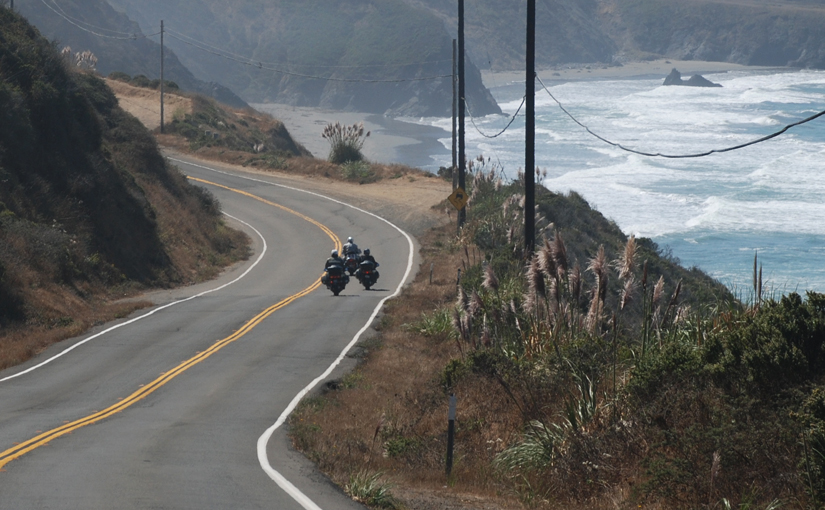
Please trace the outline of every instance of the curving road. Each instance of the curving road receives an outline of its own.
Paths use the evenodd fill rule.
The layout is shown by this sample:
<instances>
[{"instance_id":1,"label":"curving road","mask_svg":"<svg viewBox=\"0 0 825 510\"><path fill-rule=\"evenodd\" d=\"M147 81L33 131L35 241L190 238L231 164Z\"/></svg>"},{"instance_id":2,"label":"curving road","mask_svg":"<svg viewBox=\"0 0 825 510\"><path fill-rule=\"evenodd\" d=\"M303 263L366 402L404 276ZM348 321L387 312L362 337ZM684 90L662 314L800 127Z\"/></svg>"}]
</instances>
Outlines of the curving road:
<instances>
[{"instance_id":1,"label":"curving road","mask_svg":"<svg viewBox=\"0 0 825 510\"><path fill-rule=\"evenodd\" d=\"M253 240L255 254L246 262L207 284L152 295L157 307L54 346L26 364L0 372L0 509L225 509L229 508L334 509L361 508L315 470L303 457L291 450L281 423L301 395L327 378L339 377L349 363L344 355L371 322L383 301L395 293L411 274L413 245L409 237L389 222L330 198L277 185L274 178L224 172L177 160L178 167L216 195L234 224L246 231ZM351 234L362 248L369 246L382 264L381 278L374 290L365 291L354 278L339 298L317 284L323 264L334 245Z\"/></svg>"}]
</instances>

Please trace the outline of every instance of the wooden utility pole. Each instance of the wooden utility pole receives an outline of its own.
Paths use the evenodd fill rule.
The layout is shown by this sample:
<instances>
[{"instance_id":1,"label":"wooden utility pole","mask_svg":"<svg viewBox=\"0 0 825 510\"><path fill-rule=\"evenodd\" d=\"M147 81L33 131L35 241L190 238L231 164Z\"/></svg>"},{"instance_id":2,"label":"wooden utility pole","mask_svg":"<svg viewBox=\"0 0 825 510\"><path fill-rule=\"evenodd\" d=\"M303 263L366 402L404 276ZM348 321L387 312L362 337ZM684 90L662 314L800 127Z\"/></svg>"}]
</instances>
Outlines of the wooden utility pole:
<instances>
[{"instance_id":1,"label":"wooden utility pole","mask_svg":"<svg viewBox=\"0 0 825 510\"><path fill-rule=\"evenodd\" d=\"M465 76L464 69L465 65L464 32L464 0L458 0L458 100L459 104L458 125L458 167L459 173L458 186L466 191L465 182L465 169L466 165L465 148ZM458 211L458 229L460 230L466 219L466 208L463 208Z\"/></svg>"},{"instance_id":2,"label":"wooden utility pole","mask_svg":"<svg viewBox=\"0 0 825 510\"><path fill-rule=\"evenodd\" d=\"M161 49L160 60L161 64L160 69L160 132L164 134L164 21L161 19L160 42Z\"/></svg>"},{"instance_id":3,"label":"wooden utility pole","mask_svg":"<svg viewBox=\"0 0 825 510\"><path fill-rule=\"evenodd\" d=\"M457 53L456 45L457 41L453 38L452 43L452 165L451 167L452 183L453 190L455 190L457 183L457 162L456 145L457 141L456 128L456 121L457 93L456 89L457 83L457 65L456 61Z\"/></svg>"},{"instance_id":4,"label":"wooden utility pole","mask_svg":"<svg viewBox=\"0 0 825 510\"><path fill-rule=\"evenodd\" d=\"M526 103L525 150L525 204L524 208L525 224L525 256L531 256L535 246L535 22L536 4L535 0L527 0L526 55Z\"/></svg>"}]
</instances>

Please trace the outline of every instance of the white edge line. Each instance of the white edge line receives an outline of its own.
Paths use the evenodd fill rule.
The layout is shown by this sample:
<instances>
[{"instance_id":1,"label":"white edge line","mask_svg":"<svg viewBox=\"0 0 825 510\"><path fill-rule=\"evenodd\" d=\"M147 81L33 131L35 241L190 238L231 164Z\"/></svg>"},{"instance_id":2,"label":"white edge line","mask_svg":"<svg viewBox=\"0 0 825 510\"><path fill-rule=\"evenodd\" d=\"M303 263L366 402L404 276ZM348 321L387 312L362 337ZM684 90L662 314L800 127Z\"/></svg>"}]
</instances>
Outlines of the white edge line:
<instances>
[{"instance_id":1,"label":"white edge line","mask_svg":"<svg viewBox=\"0 0 825 510\"><path fill-rule=\"evenodd\" d=\"M269 477L306 510L323 510L312 501L270 465L267 452L267 444L272 435L285 421L301 400L305 396L334 370L369 327L380 311L386 301L399 295L412 270L414 257L414 245L409 235L400 228L388 220L375 214L352 205L321 194L268 181L222 171L212 168L173 158L167 159L218 173L310 194L346 206L378 219L393 227L407 239L409 250L408 260L405 273L394 293L382 299L378 304L365 324L345 347L331 365L320 375L313 380L296 395L279 417L276 422L261 435L257 442L257 455L261 467Z\"/></svg>"},{"instance_id":2,"label":"white edge line","mask_svg":"<svg viewBox=\"0 0 825 510\"><path fill-rule=\"evenodd\" d=\"M1 382L13 379L36 370L94 339L104 335L112 331L143 319L172 306L189 301L207 294L221 290L235 283L245 277L262 259L267 250L267 245L266 241L260 232L248 223L224 212L224 215L237 221L245 225L251 229L259 236L263 243L263 248L257 260L242 274L233 280L216 288L204 291L200 293L156 308L145 314L110 327L79 342L38 364L18 373L0 379Z\"/></svg>"}]
</instances>

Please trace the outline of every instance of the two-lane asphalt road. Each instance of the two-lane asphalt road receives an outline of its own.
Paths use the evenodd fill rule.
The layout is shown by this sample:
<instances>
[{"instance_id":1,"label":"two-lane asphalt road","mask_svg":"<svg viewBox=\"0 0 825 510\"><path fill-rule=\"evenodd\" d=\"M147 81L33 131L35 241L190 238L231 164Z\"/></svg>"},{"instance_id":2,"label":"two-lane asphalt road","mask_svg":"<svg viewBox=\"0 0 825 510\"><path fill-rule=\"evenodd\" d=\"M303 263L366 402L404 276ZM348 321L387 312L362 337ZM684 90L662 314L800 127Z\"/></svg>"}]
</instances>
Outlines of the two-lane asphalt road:
<instances>
[{"instance_id":1,"label":"two-lane asphalt road","mask_svg":"<svg viewBox=\"0 0 825 510\"><path fill-rule=\"evenodd\" d=\"M411 273L413 245L408 235L383 219L329 198L278 185L267 177L230 173L176 160L182 171L216 194L227 214L252 237L255 252L249 261L210 283L159 295L161 303L120 322L117 328L106 325L87 335L60 343L25 364L0 373L0 509L95 509L360 508L317 472L305 459L290 450L281 424L299 396L335 368L330 377L340 376L338 362L376 314L381 303L396 292ZM354 278L338 298L317 283L329 251L349 235L363 248L370 247L381 264L381 278L373 290L365 291Z\"/></svg>"}]
</instances>

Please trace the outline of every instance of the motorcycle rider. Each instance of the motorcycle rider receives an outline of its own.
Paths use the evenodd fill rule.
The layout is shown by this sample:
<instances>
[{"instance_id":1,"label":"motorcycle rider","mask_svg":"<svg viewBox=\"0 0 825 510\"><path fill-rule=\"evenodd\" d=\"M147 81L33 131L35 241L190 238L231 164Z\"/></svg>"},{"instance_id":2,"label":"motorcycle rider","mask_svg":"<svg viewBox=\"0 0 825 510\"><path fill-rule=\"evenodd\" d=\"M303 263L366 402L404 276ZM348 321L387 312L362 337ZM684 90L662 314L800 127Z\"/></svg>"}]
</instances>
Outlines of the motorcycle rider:
<instances>
[{"instance_id":1,"label":"motorcycle rider","mask_svg":"<svg viewBox=\"0 0 825 510\"><path fill-rule=\"evenodd\" d=\"M363 251L363 254L361 258L361 262L369 261L373 263L374 267L373 272L375 282L380 277L379 273L377 270L379 264L371 254L368 248ZM356 276L360 276L360 266L356 275Z\"/></svg>"},{"instance_id":2,"label":"motorcycle rider","mask_svg":"<svg viewBox=\"0 0 825 510\"><path fill-rule=\"evenodd\" d=\"M361 251L358 247L354 242L352 237L348 237L347 242L343 247L343 254L345 258L348 256L353 256L357 258Z\"/></svg>"},{"instance_id":3,"label":"motorcycle rider","mask_svg":"<svg viewBox=\"0 0 825 510\"><path fill-rule=\"evenodd\" d=\"M344 261L340 258L337 250L332 249L330 258L326 260L324 274L322 277L322 283L327 285L328 281L328 269L332 266L339 266L343 271Z\"/></svg>"},{"instance_id":4,"label":"motorcycle rider","mask_svg":"<svg viewBox=\"0 0 825 510\"><path fill-rule=\"evenodd\" d=\"M331 255L329 259L327 259L325 266L325 272L331 265L338 265L343 266L343 260L339 256L338 250L333 249L331 252Z\"/></svg>"},{"instance_id":5,"label":"motorcycle rider","mask_svg":"<svg viewBox=\"0 0 825 510\"><path fill-rule=\"evenodd\" d=\"M374 257L370 253L370 249L366 248L363 252L362 261L368 260L374 263L376 268L379 266Z\"/></svg>"}]
</instances>

